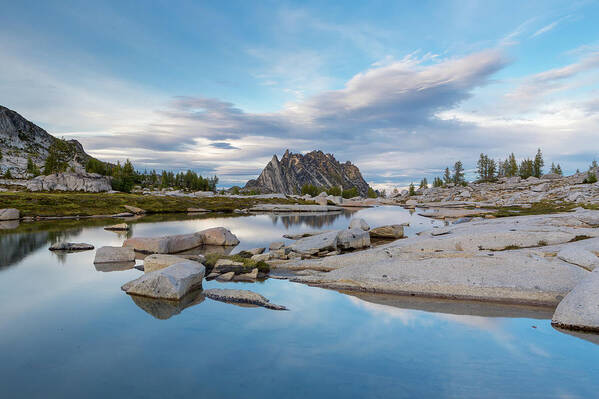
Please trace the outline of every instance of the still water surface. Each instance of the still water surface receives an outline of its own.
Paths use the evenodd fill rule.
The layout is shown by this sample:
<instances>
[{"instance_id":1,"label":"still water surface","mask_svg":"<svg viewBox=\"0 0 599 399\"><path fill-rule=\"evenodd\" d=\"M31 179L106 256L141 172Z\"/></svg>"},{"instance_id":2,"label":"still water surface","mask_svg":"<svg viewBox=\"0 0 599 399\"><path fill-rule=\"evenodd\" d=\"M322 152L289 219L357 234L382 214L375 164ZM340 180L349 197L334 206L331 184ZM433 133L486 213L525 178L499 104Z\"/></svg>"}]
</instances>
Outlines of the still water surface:
<instances>
[{"instance_id":1,"label":"still water surface","mask_svg":"<svg viewBox=\"0 0 599 399\"><path fill-rule=\"evenodd\" d=\"M531 309L389 297L357 296L272 279L259 283L230 283L206 282L203 287L248 288L291 310L284 312L219 303L196 295L180 307L158 301L134 301L119 289L122 284L142 274L136 270L100 272L93 265L94 251L60 255L46 250L55 241L89 242L97 246L120 245L126 236L103 230L111 221L32 222L0 233L0 398L104 398L115 397L144 398L187 397L210 398L300 398L312 397L379 398L423 397L446 398L599 398L599 348L597 336L577 337L554 330L550 325L551 310L535 311ZM380 207L334 215L273 216L269 215L230 217L215 215L192 217L146 217L135 222L129 235L142 236L188 233L219 225L230 228L242 242L233 252L279 241L283 233L323 229L345 228L353 216L364 217L371 226L411 221L408 235L431 227L433 222L394 207Z\"/></svg>"}]
</instances>

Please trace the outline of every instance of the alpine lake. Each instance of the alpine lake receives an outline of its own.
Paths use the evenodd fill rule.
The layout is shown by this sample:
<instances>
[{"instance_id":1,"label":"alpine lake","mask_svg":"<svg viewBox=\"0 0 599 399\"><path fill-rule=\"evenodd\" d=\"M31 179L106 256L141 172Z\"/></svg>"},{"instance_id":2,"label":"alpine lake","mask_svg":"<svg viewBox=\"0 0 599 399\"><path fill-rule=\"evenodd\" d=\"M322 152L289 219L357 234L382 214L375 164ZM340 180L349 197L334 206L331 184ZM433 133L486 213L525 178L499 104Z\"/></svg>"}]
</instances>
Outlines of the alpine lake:
<instances>
[{"instance_id":1,"label":"alpine lake","mask_svg":"<svg viewBox=\"0 0 599 399\"><path fill-rule=\"evenodd\" d=\"M126 237L182 234L219 226L228 227L242 242L230 252L267 246L287 233L346 228L352 217L363 217L372 227L409 221L408 237L440 223L401 208L388 206L325 214L255 215L152 215L129 221L133 228L124 235L102 229L115 223L115 219L55 220L0 225L0 398L329 398L599 398L599 336L561 332L550 326L551 309L338 292L275 279L252 283L204 281L204 288L249 289L290 310L280 311L224 303L207 299L200 294L182 304L132 298L120 290L121 285L142 275L138 269L112 270L93 266L94 252L54 253L47 248L57 241L86 242L98 248L107 245L120 246Z\"/></svg>"}]
</instances>

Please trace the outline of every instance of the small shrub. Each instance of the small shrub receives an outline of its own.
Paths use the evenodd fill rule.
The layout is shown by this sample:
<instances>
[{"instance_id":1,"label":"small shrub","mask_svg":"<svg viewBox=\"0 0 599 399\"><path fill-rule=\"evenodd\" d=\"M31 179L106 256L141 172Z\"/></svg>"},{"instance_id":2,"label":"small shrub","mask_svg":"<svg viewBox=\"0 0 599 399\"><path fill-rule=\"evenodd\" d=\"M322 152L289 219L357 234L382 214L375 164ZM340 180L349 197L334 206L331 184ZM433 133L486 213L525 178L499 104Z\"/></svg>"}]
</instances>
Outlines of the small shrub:
<instances>
[{"instance_id":1,"label":"small shrub","mask_svg":"<svg viewBox=\"0 0 599 399\"><path fill-rule=\"evenodd\" d=\"M596 174L594 173L589 172L587 176L588 177L583 180L583 184L592 184L597 182L598 180Z\"/></svg>"}]
</instances>

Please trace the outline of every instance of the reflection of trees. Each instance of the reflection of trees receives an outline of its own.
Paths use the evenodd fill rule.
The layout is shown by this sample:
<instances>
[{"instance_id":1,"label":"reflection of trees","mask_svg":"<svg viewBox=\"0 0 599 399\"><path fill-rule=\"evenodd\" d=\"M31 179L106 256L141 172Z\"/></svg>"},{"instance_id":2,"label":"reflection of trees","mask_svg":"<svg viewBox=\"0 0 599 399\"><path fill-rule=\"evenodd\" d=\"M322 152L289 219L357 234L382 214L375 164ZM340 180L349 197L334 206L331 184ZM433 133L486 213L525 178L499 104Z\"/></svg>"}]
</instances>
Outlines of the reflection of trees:
<instances>
[{"instance_id":1,"label":"reflection of trees","mask_svg":"<svg viewBox=\"0 0 599 399\"><path fill-rule=\"evenodd\" d=\"M358 210L342 210L344 211L332 212L304 213L273 213L269 214L272 221L273 225L277 225L279 222L288 229L290 227L304 224L313 228L318 229L323 227L332 225L338 218L343 217L350 220L352 216Z\"/></svg>"},{"instance_id":2,"label":"reflection of trees","mask_svg":"<svg viewBox=\"0 0 599 399\"><path fill-rule=\"evenodd\" d=\"M49 246L56 242L64 240L70 236L79 234L83 228L77 228L66 231L44 231L28 233L22 233L6 234L0 235L0 269L16 263L24 259L27 255L43 246Z\"/></svg>"}]
</instances>

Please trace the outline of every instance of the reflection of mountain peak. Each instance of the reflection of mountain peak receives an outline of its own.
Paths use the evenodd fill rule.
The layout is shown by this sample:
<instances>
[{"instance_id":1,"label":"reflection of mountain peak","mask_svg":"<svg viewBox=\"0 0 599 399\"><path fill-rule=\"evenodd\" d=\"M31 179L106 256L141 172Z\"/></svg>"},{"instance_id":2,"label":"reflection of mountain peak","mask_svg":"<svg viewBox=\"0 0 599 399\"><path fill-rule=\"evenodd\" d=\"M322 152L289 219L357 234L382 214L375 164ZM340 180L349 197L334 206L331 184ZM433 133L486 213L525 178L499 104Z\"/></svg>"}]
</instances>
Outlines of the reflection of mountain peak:
<instances>
[{"instance_id":1,"label":"reflection of mountain peak","mask_svg":"<svg viewBox=\"0 0 599 399\"><path fill-rule=\"evenodd\" d=\"M334 224L335 221L342 216L349 220L357 210L342 210L344 211L315 213L292 213L270 214L274 226L280 221L282 225L286 227L287 229L293 226L306 225L312 228L317 229Z\"/></svg>"}]
</instances>

